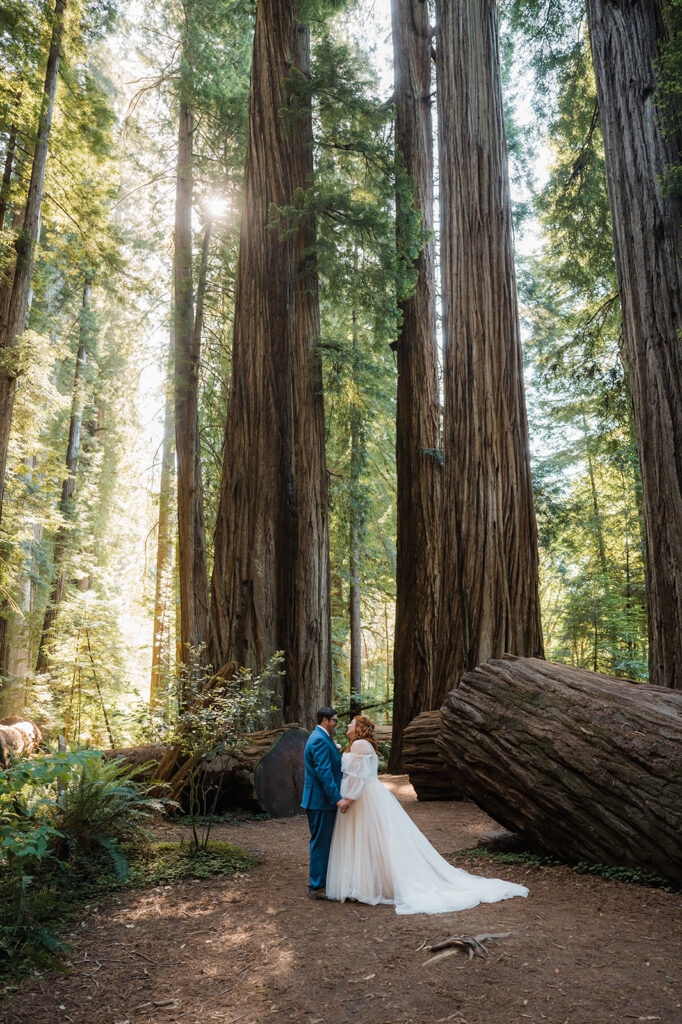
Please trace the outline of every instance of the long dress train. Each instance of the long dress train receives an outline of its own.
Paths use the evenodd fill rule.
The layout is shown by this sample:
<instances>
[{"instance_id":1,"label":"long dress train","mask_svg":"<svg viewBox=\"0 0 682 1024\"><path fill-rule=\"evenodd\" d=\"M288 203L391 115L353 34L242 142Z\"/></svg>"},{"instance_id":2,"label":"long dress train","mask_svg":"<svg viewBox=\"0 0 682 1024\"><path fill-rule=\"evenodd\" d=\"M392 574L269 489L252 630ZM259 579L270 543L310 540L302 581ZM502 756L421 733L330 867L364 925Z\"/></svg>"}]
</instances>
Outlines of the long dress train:
<instances>
[{"instance_id":1,"label":"long dress train","mask_svg":"<svg viewBox=\"0 0 682 1024\"><path fill-rule=\"evenodd\" d=\"M338 900L354 899L367 904L395 904L397 914L440 913L464 910L482 903L489 903L529 894L526 887L499 879L491 879L473 875L448 863L434 848L416 826L397 800L378 778L378 760L375 753L358 753L357 749L372 749L366 741L356 741L351 751L342 756L343 777L340 794L355 801L344 815L338 812L332 839L326 885L327 898Z\"/></svg>"}]
</instances>

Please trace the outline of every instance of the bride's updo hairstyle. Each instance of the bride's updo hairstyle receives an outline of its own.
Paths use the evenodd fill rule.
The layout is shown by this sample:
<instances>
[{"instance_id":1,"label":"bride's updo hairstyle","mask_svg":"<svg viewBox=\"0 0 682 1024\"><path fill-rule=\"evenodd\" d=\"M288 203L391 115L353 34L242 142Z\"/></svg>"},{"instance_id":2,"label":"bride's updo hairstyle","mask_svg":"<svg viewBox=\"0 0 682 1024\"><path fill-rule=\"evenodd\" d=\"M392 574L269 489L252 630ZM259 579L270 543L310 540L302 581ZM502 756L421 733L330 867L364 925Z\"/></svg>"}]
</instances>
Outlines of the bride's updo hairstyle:
<instances>
[{"instance_id":1,"label":"bride's updo hairstyle","mask_svg":"<svg viewBox=\"0 0 682 1024\"><path fill-rule=\"evenodd\" d=\"M378 755L378 750L374 734L374 725L369 718L363 715L356 715L353 719L355 726L355 734L352 741L361 739L369 742Z\"/></svg>"}]
</instances>

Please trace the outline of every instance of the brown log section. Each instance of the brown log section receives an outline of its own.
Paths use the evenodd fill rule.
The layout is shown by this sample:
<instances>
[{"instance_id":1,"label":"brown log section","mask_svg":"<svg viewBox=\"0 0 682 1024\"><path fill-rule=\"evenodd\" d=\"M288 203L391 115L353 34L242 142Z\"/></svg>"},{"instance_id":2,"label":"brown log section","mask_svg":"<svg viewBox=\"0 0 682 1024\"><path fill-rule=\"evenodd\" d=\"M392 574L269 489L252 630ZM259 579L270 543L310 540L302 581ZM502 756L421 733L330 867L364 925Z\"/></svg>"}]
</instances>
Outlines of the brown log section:
<instances>
[{"instance_id":1,"label":"brown log section","mask_svg":"<svg viewBox=\"0 0 682 1024\"><path fill-rule=\"evenodd\" d=\"M0 720L0 768L7 768L16 758L28 756L42 743L42 733L36 724L19 716L11 716Z\"/></svg>"},{"instance_id":2,"label":"brown log section","mask_svg":"<svg viewBox=\"0 0 682 1024\"><path fill-rule=\"evenodd\" d=\"M461 774L470 797L499 823L524 835L535 849L566 859L650 869L680 884L682 876L682 693L529 658L506 655L466 673L459 687L447 694L441 713L442 725L439 743L446 764Z\"/></svg>"},{"instance_id":3,"label":"brown log section","mask_svg":"<svg viewBox=\"0 0 682 1024\"><path fill-rule=\"evenodd\" d=\"M403 758L405 770L419 800L443 800L464 799L463 789L455 785L449 775L437 742L441 728L441 711L427 711L419 715L408 724L403 734Z\"/></svg>"},{"instance_id":4,"label":"brown log section","mask_svg":"<svg viewBox=\"0 0 682 1024\"><path fill-rule=\"evenodd\" d=\"M145 765L144 769L135 774L135 781L144 782L157 778L158 767L168 749L165 744L160 743L142 746L115 748L102 751L103 760L121 759L129 768L135 768Z\"/></svg>"},{"instance_id":5,"label":"brown log section","mask_svg":"<svg viewBox=\"0 0 682 1024\"><path fill-rule=\"evenodd\" d=\"M233 806L251 810L265 811L275 817L286 817L300 812L304 770L303 751L309 733L294 723L276 729L259 731L247 735L243 746L234 753L221 755L207 760L203 770L202 786L209 788L220 785L221 791L217 809ZM107 759L121 757L129 766L137 766L153 760L156 765L136 775L140 781L161 780L168 782L168 787L160 794L185 805L190 770L200 761L200 754L183 760L176 749L159 744L105 751L102 755Z\"/></svg>"},{"instance_id":6,"label":"brown log section","mask_svg":"<svg viewBox=\"0 0 682 1024\"><path fill-rule=\"evenodd\" d=\"M222 755L207 762L203 782L211 785L219 782L221 775L224 794L219 804L264 811L275 817L289 817L302 812L300 805L303 791L304 765L303 753L309 732L292 723L280 728L249 734L246 745L232 755Z\"/></svg>"}]
</instances>

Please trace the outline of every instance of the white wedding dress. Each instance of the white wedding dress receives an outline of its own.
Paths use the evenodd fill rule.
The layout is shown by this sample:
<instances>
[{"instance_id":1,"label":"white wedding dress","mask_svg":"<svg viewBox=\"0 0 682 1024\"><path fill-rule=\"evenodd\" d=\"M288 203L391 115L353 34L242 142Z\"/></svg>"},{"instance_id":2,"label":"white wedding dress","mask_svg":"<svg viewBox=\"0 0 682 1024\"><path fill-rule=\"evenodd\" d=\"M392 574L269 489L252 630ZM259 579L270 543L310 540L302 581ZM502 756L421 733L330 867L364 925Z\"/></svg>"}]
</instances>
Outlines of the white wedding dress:
<instances>
[{"instance_id":1,"label":"white wedding dress","mask_svg":"<svg viewBox=\"0 0 682 1024\"><path fill-rule=\"evenodd\" d=\"M349 753L343 753L341 795L354 801L346 813L337 812L330 853L325 892L329 899L344 901L350 899L373 905L380 903L395 904L397 914L436 913L453 912L528 894L528 888L517 884L473 875L448 863L434 848L416 826L397 800L378 778L378 759L367 740L355 740Z\"/></svg>"}]
</instances>

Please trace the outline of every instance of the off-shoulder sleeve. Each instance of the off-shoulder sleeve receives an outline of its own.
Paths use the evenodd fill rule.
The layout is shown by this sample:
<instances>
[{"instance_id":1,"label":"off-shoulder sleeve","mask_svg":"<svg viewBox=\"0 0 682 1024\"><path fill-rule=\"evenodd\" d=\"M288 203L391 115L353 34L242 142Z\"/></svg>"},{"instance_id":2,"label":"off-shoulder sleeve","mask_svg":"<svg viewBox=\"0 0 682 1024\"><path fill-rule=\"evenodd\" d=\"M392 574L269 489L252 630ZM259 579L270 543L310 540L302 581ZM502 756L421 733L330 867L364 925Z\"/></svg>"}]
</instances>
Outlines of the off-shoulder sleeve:
<instances>
[{"instance_id":1,"label":"off-shoulder sleeve","mask_svg":"<svg viewBox=\"0 0 682 1024\"><path fill-rule=\"evenodd\" d=\"M352 751L343 755L342 762L343 777L341 787L341 796L354 800L359 799L363 789L365 781L374 775L373 769L372 754L356 753Z\"/></svg>"}]
</instances>

